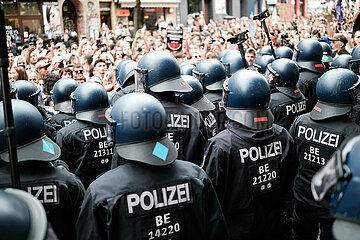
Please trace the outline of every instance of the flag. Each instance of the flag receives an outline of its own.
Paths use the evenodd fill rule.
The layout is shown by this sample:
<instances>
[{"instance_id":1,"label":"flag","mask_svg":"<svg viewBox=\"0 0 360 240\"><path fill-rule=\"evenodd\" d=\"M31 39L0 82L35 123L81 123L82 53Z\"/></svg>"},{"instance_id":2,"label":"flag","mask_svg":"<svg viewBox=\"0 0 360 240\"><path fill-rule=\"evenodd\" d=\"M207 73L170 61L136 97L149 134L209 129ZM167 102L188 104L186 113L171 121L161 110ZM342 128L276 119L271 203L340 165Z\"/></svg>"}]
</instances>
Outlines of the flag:
<instances>
[{"instance_id":1,"label":"flag","mask_svg":"<svg viewBox=\"0 0 360 240\"><path fill-rule=\"evenodd\" d=\"M342 0L338 0L336 6L335 5L335 9L337 12L338 21L340 24L343 18L342 8L341 6Z\"/></svg>"}]
</instances>

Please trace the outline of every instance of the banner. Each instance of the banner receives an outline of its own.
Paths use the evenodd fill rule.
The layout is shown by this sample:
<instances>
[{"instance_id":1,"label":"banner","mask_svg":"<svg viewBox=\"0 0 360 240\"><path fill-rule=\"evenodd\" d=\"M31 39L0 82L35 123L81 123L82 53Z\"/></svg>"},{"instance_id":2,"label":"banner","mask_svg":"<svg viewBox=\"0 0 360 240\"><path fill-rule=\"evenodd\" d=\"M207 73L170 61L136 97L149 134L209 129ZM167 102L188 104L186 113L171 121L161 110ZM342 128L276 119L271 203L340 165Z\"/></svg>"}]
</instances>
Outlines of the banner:
<instances>
[{"instance_id":1,"label":"banner","mask_svg":"<svg viewBox=\"0 0 360 240\"><path fill-rule=\"evenodd\" d=\"M58 2L44 2L43 5L43 13L44 31L51 39L51 35L57 33L62 33L61 17L60 14Z\"/></svg>"},{"instance_id":2,"label":"banner","mask_svg":"<svg viewBox=\"0 0 360 240\"><path fill-rule=\"evenodd\" d=\"M182 28L178 29L172 28L168 28L167 31L167 49L168 49L172 51L178 51L182 50L183 33L183 29Z\"/></svg>"}]
</instances>

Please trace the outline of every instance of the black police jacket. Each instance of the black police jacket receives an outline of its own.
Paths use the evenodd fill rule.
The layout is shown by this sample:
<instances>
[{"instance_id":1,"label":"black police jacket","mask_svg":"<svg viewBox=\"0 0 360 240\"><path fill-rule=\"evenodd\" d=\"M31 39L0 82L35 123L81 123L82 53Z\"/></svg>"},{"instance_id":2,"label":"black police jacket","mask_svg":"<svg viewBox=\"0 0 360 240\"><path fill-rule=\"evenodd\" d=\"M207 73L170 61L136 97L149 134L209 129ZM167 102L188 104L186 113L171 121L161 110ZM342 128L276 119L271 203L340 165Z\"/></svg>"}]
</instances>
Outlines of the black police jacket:
<instances>
[{"instance_id":1,"label":"black police jacket","mask_svg":"<svg viewBox=\"0 0 360 240\"><path fill-rule=\"evenodd\" d=\"M307 112L308 112L307 104L307 100L301 93L301 98L297 99L288 96L276 90L271 95L270 101L269 105L270 109L274 116L274 123L275 123L289 130L292 124L296 117Z\"/></svg>"},{"instance_id":2,"label":"black police jacket","mask_svg":"<svg viewBox=\"0 0 360 240\"><path fill-rule=\"evenodd\" d=\"M212 102L215 106L216 108L212 111L211 112L215 117L217 125L216 128L216 133L218 133L223 130L225 129L226 123L226 115L222 100L222 91L220 90L218 91L208 91L204 93L204 96L208 98L210 102Z\"/></svg>"},{"instance_id":3,"label":"black police jacket","mask_svg":"<svg viewBox=\"0 0 360 240\"><path fill-rule=\"evenodd\" d=\"M216 191L224 213L231 239L279 239L282 234L281 223L283 216L283 209L288 194L292 191L293 181L297 168L294 142L286 129L275 124L270 128L265 130L259 131L252 130L244 127L234 121L230 121L225 130L208 140L203 166L211 181Z\"/></svg>"},{"instance_id":4,"label":"black police jacket","mask_svg":"<svg viewBox=\"0 0 360 240\"><path fill-rule=\"evenodd\" d=\"M303 94L308 101L308 109L311 110L316 105L317 101L316 90L316 86L318 79L322 75L310 71L306 69L300 69L299 79L297 85L297 86Z\"/></svg>"},{"instance_id":5,"label":"black police jacket","mask_svg":"<svg viewBox=\"0 0 360 240\"><path fill-rule=\"evenodd\" d=\"M53 167L50 162L36 161L19 162L18 164L21 184L21 188L36 197L43 205L47 214L47 218L59 239L64 240L75 240L76 238L75 228L80 209L83 199L85 191L83 186L79 179L73 174L64 169ZM0 187L2 188L11 187L10 167L3 164L0 168Z\"/></svg>"},{"instance_id":6,"label":"black police jacket","mask_svg":"<svg viewBox=\"0 0 360 240\"><path fill-rule=\"evenodd\" d=\"M61 149L61 159L69 165L69 170L74 173L79 177L86 188L93 180L101 174L109 170L114 149L107 144L107 133L105 125L99 125L79 120L63 128L57 133L56 140L57 143Z\"/></svg>"},{"instance_id":7,"label":"black police jacket","mask_svg":"<svg viewBox=\"0 0 360 240\"><path fill-rule=\"evenodd\" d=\"M324 208L329 208L329 197L319 202L314 200L311 191L311 181L313 176L320 168L324 166L331 156L340 145L343 140L353 134L360 134L360 127L351 121L347 116L343 116L327 119L320 121L315 121L310 118L310 113L299 116L295 121L290 129L290 133L294 140L296 145L299 162L299 167L294 186L294 195L296 199L304 203L315 207Z\"/></svg>"},{"instance_id":8,"label":"black police jacket","mask_svg":"<svg viewBox=\"0 0 360 240\"><path fill-rule=\"evenodd\" d=\"M207 138L208 139L206 127L204 123L201 115L199 111L194 108L179 102L173 97L164 97L167 96L162 94L158 94L150 93L154 96L160 101L166 110L168 126L167 127L168 137L174 145L178 152L178 159L189 161L196 164L200 166L203 158L204 153L204 149Z\"/></svg>"},{"instance_id":9,"label":"black police jacket","mask_svg":"<svg viewBox=\"0 0 360 240\"><path fill-rule=\"evenodd\" d=\"M47 122L52 126L58 131L62 128L73 123L77 121L75 115L73 114L61 113L56 114L50 118L51 119Z\"/></svg>"},{"instance_id":10,"label":"black police jacket","mask_svg":"<svg viewBox=\"0 0 360 240\"><path fill-rule=\"evenodd\" d=\"M189 162L177 160L173 163L162 167L157 167L135 162L129 162L107 172L93 182L87 190L77 224L77 234L78 240L119 239L125 240L142 239L181 239L185 240L194 239L228 239L224 219L220 206L213 188L205 173L201 168Z\"/></svg>"}]
</instances>

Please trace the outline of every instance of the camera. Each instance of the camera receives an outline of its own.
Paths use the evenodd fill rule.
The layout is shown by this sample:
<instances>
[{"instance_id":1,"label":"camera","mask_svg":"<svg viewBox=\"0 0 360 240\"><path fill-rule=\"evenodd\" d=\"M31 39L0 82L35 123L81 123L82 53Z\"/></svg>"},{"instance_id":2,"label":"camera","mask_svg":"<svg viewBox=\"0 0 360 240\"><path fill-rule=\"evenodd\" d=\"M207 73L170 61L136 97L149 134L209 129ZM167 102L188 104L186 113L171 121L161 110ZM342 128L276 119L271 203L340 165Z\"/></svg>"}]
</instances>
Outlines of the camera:
<instances>
[{"instance_id":1,"label":"camera","mask_svg":"<svg viewBox=\"0 0 360 240\"><path fill-rule=\"evenodd\" d=\"M228 39L228 42L233 43L231 44L236 44L245 42L248 38L248 30L245 31L240 33Z\"/></svg>"},{"instance_id":2,"label":"camera","mask_svg":"<svg viewBox=\"0 0 360 240\"><path fill-rule=\"evenodd\" d=\"M267 8L266 10L262 12L257 15L256 15L252 18L255 20L262 20L270 16L270 14Z\"/></svg>"},{"instance_id":3,"label":"camera","mask_svg":"<svg viewBox=\"0 0 360 240\"><path fill-rule=\"evenodd\" d=\"M289 38L289 37L288 33L285 33L281 35L281 38L285 40L285 39Z\"/></svg>"}]
</instances>

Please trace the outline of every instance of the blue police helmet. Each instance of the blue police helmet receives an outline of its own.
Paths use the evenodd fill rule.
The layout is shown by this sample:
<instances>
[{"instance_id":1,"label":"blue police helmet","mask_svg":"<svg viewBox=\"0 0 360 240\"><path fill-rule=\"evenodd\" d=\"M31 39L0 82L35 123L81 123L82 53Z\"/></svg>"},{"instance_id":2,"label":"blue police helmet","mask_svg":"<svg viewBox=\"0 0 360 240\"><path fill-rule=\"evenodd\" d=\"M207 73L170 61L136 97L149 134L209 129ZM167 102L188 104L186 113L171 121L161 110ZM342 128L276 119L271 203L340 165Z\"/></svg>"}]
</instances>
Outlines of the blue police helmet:
<instances>
[{"instance_id":1,"label":"blue police helmet","mask_svg":"<svg viewBox=\"0 0 360 240\"><path fill-rule=\"evenodd\" d=\"M260 57L266 55L272 55L272 51L270 45L266 45L266 46L261 47L258 53L259 58Z\"/></svg>"},{"instance_id":2,"label":"blue police helmet","mask_svg":"<svg viewBox=\"0 0 360 240\"><path fill-rule=\"evenodd\" d=\"M123 64L122 65L119 71L119 81L122 88L123 88L130 85L134 83L134 69L136 68L137 64L138 63L134 61L130 61Z\"/></svg>"},{"instance_id":3,"label":"blue police helmet","mask_svg":"<svg viewBox=\"0 0 360 240\"><path fill-rule=\"evenodd\" d=\"M167 116L164 108L158 100L149 94L143 93L130 93L122 97L110 108L106 112L108 135L112 137L112 142L115 143L115 148L119 156L126 159L141 162L152 165L159 166L167 165L175 161L177 155L177 151L166 135L167 127Z\"/></svg>"},{"instance_id":4,"label":"blue police helmet","mask_svg":"<svg viewBox=\"0 0 360 240\"><path fill-rule=\"evenodd\" d=\"M256 60L254 64L253 65L257 68L259 72L265 74L268 64L269 64L274 61L274 60L273 56L268 55L264 55L262 56Z\"/></svg>"},{"instance_id":5,"label":"blue police helmet","mask_svg":"<svg viewBox=\"0 0 360 240\"><path fill-rule=\"evenodd\" d=\"M323 49L323 54L322 61L325 63L334 61L333 60L332 55L332 51L330 45L328 43L324 42L320 42L321 45Z\"/></svg>"},{"instance_id":6,"label":"blue police helmet","mask_svg":"<svg viewBox=\"0 0 360 240\"><path fill-rule=\"evenodd\" d=\"M337 55L339 56L335 57L331 65L330 69L341 68L350 69L349 64L350 59L351 61L352 56L347 54L343 54L341 55Z\"/></svg>"},{"instance_id":7,"label":"blue police helmet","mask_svg":"<svg viewBox=\"0 0 360 240\"><path fill-rule=\"evenodd\" d=\"M181 78L180 71L180 67L177 61L173 55L167 52L163 51L152 51L143 56L138 63L136 70L136 74L140 79L144 79L144 84L146 85L142 87L146 90L150 90L153 92L188 92L192 90L190 86Z\"/></svg>"},{"instance_id":8,"label":"blue police helmet","mask_svg":"<svg viewBox=\"0 0 360 240\"><path fill-rule=\"evenodd\" d=\"M286 46L282 46L278 48L275 51L275 53L278 58L283 58L292 59L293 54L293 50L289 47Z\"/></svg>"},{"instance_id":9,"label":"blue police helmet","mask_svg":"<svg viewBox=\"0 0 360 240\"><path fill-rule=\"evenodd\" d=\"M222 51L218 54L217 59L217 60L222 61L222 59L226 53L230 51L230 49L226 49Z\"/></svg>"},{"instance_id":10,"label":"blue police helmet","mask_svg":"<svg viewBox=\"0 0 360 240\"><path fill-rule=\"evenodd\" d=\"M0 189L0 229L1 239L14 240L43 239L45 238L47 229L47 217L43 206L34 196L22 190L8 188L5 191Z\"/></svg>"},{"instance_id":11,"label":"blue police helmet","mask_svg":"<svg viewBox=\"0 0 360 240\"><path fill-rule=\"evenodd\" d=\"M235 50L230 50L223 56L222 61L222 63L224 66L227 72L227 75L230 76L237 71L245 68L244 65L243 60L239 51Z\"/></svg>"},{"instance_id":12,"label":"blue police helmet","mask_svg":"<svg viewBox=\"0 0 360 240\"><path fill-rule=\"evenodd\" d=\"M128 62L130 62L133 60L122 60L117 66L115 70L115 76L117 81L120 81L119 77L120 71L122 65Z\"/></svg>"},{"instance_id":13,"label":"blue police helmet","mask_svg":"<svg viewBox=\"0 0 360 240\"><path fill-rule=\"evenodd\" d=\"M76 119L91 122L97 124L104 124L106 123L104 114L109 105L108 95L104 87L98 83L92 82L87 82L78 86L75 91L71 94L72 110L76 115Z\"/></svg>"},{"instance_id":14,"label":"blue police helmet","mask_svg":"<svg viewBox=\"0 0 360 240\"><path fill-rule=\"evenodd\" d=\"M211 111L215 109L215 105L208 99L203 95L203 88L201 84L198 79L192 76L190 76L186 75L181 77L194 89L190 92L186 93L179 93L179 101L183 103L193 107L199 110L200 111Z\"/></svg>"},{"instance_id":15,"label":"blue police helmet","mask_svg":"<svg viewBox=\"0 0 360 240\"><path fill-rule=\"evenodd\" d=\"M314 108L310 113L310 117L315 120L321 120L337 116L341 116L351 111L352 106L355 102L356 97L358 93L359 87L359 78L356 74L351 71L347 69L338 68L330 70L322 75L319 79L317 83L316 89L316 93L318 101Z\"/></svg>"},{"instance_id":16,"label":"blue police helmet","mask_svg":"<svg viewBox=\"0 0 360 240\"><path fill-rule=\"evenodd\" d=\"M360 74L360 45L357 45L352 51L351 55L351 59L349 60L349 64L350 70L351 70L358 75Z\"/></svg>"},{"instance_id":17,"label":"blue police helmet","mask_svg":"<svg viewBox=\"0 0 360 240\"><path fill-rule=\"evenodd\" d=\"M358 199L360 198L360 163L359 159L360 155L360 136L355 136L345 140L327 162L325 166L318 171L314 176L311 183L311 189L315 200L319 201L323 199L328 193L332 193L331 198L331 205L334 207L330 209L330 213L335 219L333 226L333 232L336 238L339 239L349 240L360 234L360 211Z\"/></svg>"},{"instance_id":18,"label":"blue police helmet","mask_svg":"<svg viewBox=\"0 0 360 240\"><path fill-rule=\"evenodd\" d=\"M322 73L326 70L324 65L322 62L323 53L323 49L321 45L317 40L309 38L300 41L295 48L294 54L293 56L293 60L296 61L299 67L309 70L316 73Z\"/></svg>"},{"instance_id":19,"label":"blue police helmet","mask_svg":"<svg viewBox=\"0 0 360 240\"><path fill-rule=\"evenodd\" d=\"M36 160L41 161L52 161L57 159L60 155L60 149L57 144L48 138L45 134L43 118L35 106L25 101L14 99L12 102L12 108L16 133L16 143L18 160L19 162L24 161ZM0 158L6 162L9 162L8 150L6 138L4 132L5 126L5 122L3 108L3 102L0 102Z\"/></svg>"},{"instance_id":20,"label":"blue police helmet","mask_svg":"<svg viewBox=\"0 0 360 240\"><path fill-rule=\"evenodd\" d=\"M180 63L180 67L184 66L185 65L191 65L195 66L200 62L196 60L185 60Z\"/></svg>"},{"instance_id":21,"label":"blue police helmet","mask_svg":"<svg viewBox=\"0 0 360 240\"><path fill-rule=\"evenodd\" d=\"M269 108L270 94L270 88L264 76L257 72L250 70L240 70L233 75L229 80L224 83L224 95L223 100L226 111L226 115L231 119L251 129L260 130L270 128L273 122L273 116Z\"/></svg>"},{"instance_id":22,"label":"blue police helmet","mask_svg":"<svg viewBox=\"0 0 360 240\"><path fill-rule=\"evenodd\" d=\"M299 88L296 87L299 77L299 71L298 67L295 62L289 59L283 58L282 59L278 59L269 64L267 68L271 74L273 74L272 84L274 84L275 88L279 91L290 97L295 98L301 98L301 94Z\"/></svg>"},{"instance_id":23,"label":"blue police helmet","mask_svg":"<svg viewBox=\"0 0 360 240\"><path fill-rule=\"evenodd\" d=\"M53 92L53 96L52 96L54 103L54 109L61 112L66 113L72 113L72 107L71 103L70 94L76 89L78 85L76 81L74 79L70 78L65 78L58 80L54 85L52 92Z\"/></svg>"},{"instance_id":24,"label":"blue police helmet","mask_svg":"<svg viewBox=\"0 0 360 240\"><path fill-rule=\"evenodd\" d=\"M181 75L190 75L191 77L193 69L195 69L195 65L189 64L185 64L187 65L181 65L180 67L180 71Z\"/></svg>"},{"instance_id":25,"label":"blue police helmet","mask_svg":"<svg viewBox=\"0 0 360 240\"><path fill-rule=\"evenodd\" d=\"M40 93L40 89L33 83L26 80L18 80L12 83L11 82L10 87L16 89L16 98L22 100L26 101L30 103L35 106L39 105L40 101L42 101Z\"/></svg>"},{"instance_id":26,"label":"blue police helmet","mask_svg":"<svg viewBox=\"0 0 360 240\"><path fill-rule=\"evenodd\" d=\"M213 59L205 59L207 60L202 60L196 67L193 71L193 76L195 76L201 83L205 89L210 90L221 90L223 86L222 86L224 81L226 78L226 73L225 68L222 64L222 63L217 60Z\"/></svg>"}]
</instances>

